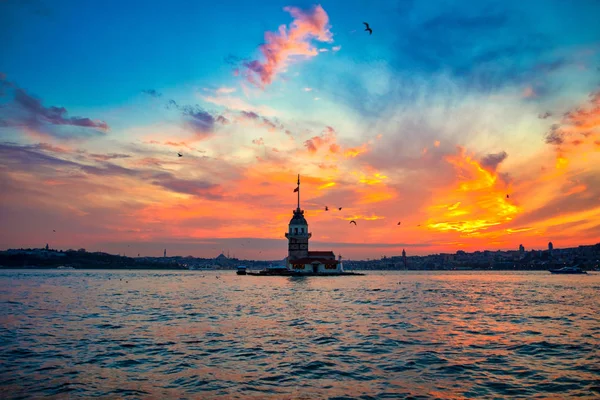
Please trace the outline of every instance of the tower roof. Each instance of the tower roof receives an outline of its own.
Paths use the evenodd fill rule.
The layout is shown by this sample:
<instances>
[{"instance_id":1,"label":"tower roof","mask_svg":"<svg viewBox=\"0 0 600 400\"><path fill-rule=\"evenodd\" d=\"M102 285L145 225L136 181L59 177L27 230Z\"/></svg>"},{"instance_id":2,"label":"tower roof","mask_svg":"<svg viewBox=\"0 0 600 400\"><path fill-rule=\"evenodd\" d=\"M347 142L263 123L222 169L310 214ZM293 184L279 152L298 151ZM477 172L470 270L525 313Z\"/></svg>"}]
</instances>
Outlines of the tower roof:
<instances>
[{"instance_id":1,"label":"tower roof","mask_svg":"<svg viewBox=\"0 0 600 400\"><path fill-rule=\"evenodd\" d=\"M308 225L308 224L304 216L304 210L296 209L294 212L292 219L291 219L289 224L292 225Z\"/></svg>"}]
</instances>

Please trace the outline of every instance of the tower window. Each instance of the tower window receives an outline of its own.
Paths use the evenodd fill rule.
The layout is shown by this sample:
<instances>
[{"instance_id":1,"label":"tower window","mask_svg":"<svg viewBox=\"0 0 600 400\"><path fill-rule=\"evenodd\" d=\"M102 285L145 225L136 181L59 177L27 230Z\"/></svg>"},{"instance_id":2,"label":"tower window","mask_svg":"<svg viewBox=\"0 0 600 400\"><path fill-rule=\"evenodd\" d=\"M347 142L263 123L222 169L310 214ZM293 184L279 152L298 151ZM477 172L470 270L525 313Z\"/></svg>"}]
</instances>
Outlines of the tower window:
<instances>
[{"instance_id":1,"label":"tower window","mask_svg":"<svg viewBox=\"0 0 600 400\"><path fill-rule=\"evenodd\" d=\"M294 233L297 234L298 232L298 228L294 228Z\"/></svg>"},{"instance_id":2,"label":"tower window","mask_svg":"<svg viewBox=\"0 0 600 400\"><path fill-rule=\"evenodd\" d=\"M304 228L301 228L301 233L304 233Z\"/></svg>"}]
</instances>

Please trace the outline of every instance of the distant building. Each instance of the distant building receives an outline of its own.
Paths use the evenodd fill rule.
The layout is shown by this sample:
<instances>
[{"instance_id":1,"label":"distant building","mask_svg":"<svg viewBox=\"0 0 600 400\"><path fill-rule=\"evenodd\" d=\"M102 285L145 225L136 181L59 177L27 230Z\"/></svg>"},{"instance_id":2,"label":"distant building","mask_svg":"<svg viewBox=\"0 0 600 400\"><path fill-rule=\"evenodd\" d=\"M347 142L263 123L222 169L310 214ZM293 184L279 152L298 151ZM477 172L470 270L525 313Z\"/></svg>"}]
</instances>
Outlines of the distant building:
<instances>
[{"instance_id":1,"label":"distant building","mask_svg":"<svg viewBox=\"0 0 600 400\"><path fill-rule=\"evenodd\" d=\"M46 243L45 250L49 250L49 245L47 244Z\"/></svg>"},{"instance_id":2,"label":"distant building","mask_svg":"<svg viewBox=\"0 0 600 400\"><path fill-rule=\"evenodd\" d=\"M402 254L403 264L405 269L407 269L407 262L406 253L404 249L403 248Z\"/></svg>"},{"instance_id":3,"label":"distant building","mask_svg":"<svg viewBox=\"0 0 600 400\"><path fill-rule=\"evenodd\" d=\"M553 245L551 241L550 243L549 241L548 246L549 255L552 256L553 250Z\"/></svg>"},{"instance_id":4,"label":"distant building","mask_svg":"<svg viewBox=\"0 0 600 400\"><path fill-rule=\"evenodd\" d=\"M523 245L521 243L519 246L519 251L520 255L523 255L525 251L525 249Z\"/></svg>"},{"instance_id":5,"label":"distant building","mask_svg":"<svg viewBox=\"0 0 600 400\"><path fill-rule=\"evenodd\" d=\"M288 240L288 256L286 262L286 267L296 272L315 273L336 273L343 272L341 260L337 260L333 251L309 251L309 240L312 234L308 232L308 224L304 216L304 211L300 207L300 179L298 174L298 187L293 191L298 193L298 198L297 209L293 211L293 216L288 226L288 232L284 235Z\"/></svg>"},{"instance_id":6,"label":"distant building","mask_svg":"<svg viewBox=\"0 0 600 400\"><path fill-rule=\"evenodd\" d=\"M164 257L166 258L166 249L164 249L163 256Z\"/></svg>"}]
</instances>

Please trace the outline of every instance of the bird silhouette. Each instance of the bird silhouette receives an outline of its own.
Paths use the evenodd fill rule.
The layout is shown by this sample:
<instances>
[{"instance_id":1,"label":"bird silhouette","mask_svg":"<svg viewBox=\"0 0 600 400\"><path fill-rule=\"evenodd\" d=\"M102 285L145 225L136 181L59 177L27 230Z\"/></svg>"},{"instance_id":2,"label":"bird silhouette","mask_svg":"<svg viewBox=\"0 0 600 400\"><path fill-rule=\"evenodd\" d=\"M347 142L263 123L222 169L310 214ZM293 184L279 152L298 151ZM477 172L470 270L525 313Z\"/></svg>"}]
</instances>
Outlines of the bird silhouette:
<instances>
[{"instance_id":1,"label":"bird silhouette","mask_svg":"<svg viewBox=\"0 0 600 400\"><path fill-rule=\"evenodd\" d=\"M506 196L507 200L509 197L508 193Z\"/></svg>"},{"instance_id":2,"label":"bird silhouette","mask_svg":"<svg viewBox=\"0 0 600 400\"><path fill-rule=\"evenodd\" d=\"M372 29L370 28L368 23L364 22L363 23L366 27L365 31L368 31L371 36L372 33Z\"/></svg>"},{"instance_id":3,"label":"bird silhouette","mask_svg":"<svg viewBox=\"0 0 600 400\"><path fill-rule=\"evenodd\" d=\"M338 210L342 210L342 207L339 207Z\"/></svg>"},{"instance_id":4,"label":"bird silhouette","mask_svg":"<svg viewBox=\"0 0 600 400\"><path fill-rule=\"evenodd\" d=\"M56 230L53 230L53 232L56 232Z\"/></svg>"},{"instance_id":5,"label":"bird silhouette","mask_svg":"<svg viewBox=\"0 0 600 400\"><path fill-rule=\"evenodd\" d=\"M178 152L177 155L178 153L178 157L182 157L183 155L182 154Z\"/></svg>"},{"instance_id":6,"label":"bird silhouette","mask_svg":"<svg viewBox=\"0 0 600 400\"><path fill-rule=\"evenodd\" d=\"M327 206L325 206L325 211L328 211L329 210Z\"/></svg>"},{"instance_id":7,"label":"bird silhouette","mask_svg":"<svg viewBox=\"0 0 600 400\"><path fill-rule=\"evenodd\" d=\"M398 222L397 225L401 225L401 222Z\"/></svg>"},{"instance_id":8,"label":"bird silhouette","mask_svg":"<svg viewBox=\"0 0 600 400\"><path fill-rule=\"evenodd\" d=\"M353 219L352 221L351 219L350 224L355 223L353 224L357 225L355 221Z\"/></svg>"}]
</instances>

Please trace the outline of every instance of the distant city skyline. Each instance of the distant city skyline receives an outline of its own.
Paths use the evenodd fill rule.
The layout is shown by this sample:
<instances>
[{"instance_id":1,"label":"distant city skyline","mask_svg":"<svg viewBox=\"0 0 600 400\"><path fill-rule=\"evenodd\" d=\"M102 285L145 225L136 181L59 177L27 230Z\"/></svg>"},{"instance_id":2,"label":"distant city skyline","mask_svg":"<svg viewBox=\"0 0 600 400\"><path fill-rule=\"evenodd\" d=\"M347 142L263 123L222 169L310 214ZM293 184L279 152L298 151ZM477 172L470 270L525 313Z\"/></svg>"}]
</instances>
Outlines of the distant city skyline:
<instances>
[{"instance_id":1,"label":"distant city skyline","mask_svg":"<svg viewBox=\"0 0 600 400\"><path fill-rule=\"evenodd\" d=\"M100 249L96 249L76 248L72 247L66 248L54 248L48 244L44 246L36 247L28 247L53 251L61 251L73 250L80 251L84 250L91 253L96 252L100 252L134 258L138 257L165 258L176 258L192 256L198 258L214 259L222 255L228 258L244 260L265 261L283 260L287 256L287 252L281 256L269 257L270 251L266 250L267 255L263 255L263 251L259 250L261 257L242 257L228 250L222 250L212 255L199 255L176 253L167 255L167 249L162 249L160 254L154 254L136 253L131 250L129 255L127 251L123 252L112 252ZM343 259L362 260L375 260L386 257L407 257L418 256L420 257L433 256L441 254L456 254L462 252L468 253L485 252L495 252L499 251L504 252L512 252L521 253L558 250L583 246L593 246L600 243L581 243L577 245L561 247L550 246L551 241L544 247L537 247L527 248L523 245L523 252L520 244L518 248L512 249L489 249L485 248L469 250L457 249L443 252L429 253L412 253L408 252L404 249L398 253L388 254L382 254L378 256L359 258L348 257L344 256L342 252L338 251L335 255L341 255ZM0 251L15 250L18 248L12 248L10 249L0 249ZM131 245L127 245L129 250Z\"/></svg>"},{"instance_id":2,"label":"distant city skyline","mask_svg":"<svg viewBox=\"0 0 600 400\"><path fill-rule=\"evenodd\" d=\"M546 249L549 241L559 248L600 241L600 33L597 27L600 1L524 1L428 2L382 0L376 3L335 1L317 3L305 1L218 2L156 1L146 8L131 2L39 2L0 1L0 249L49 246L158 257L173 254L214 257L224 250L241 258L276 259L286 257L285 231L296 202L296 177L301 174L301 201L311 234L311 250L332 250L346 258L363 259L406 253L410 256L484 249ZM374 33L363 31L366 20Z\"/></svg>"}]
</instances>

